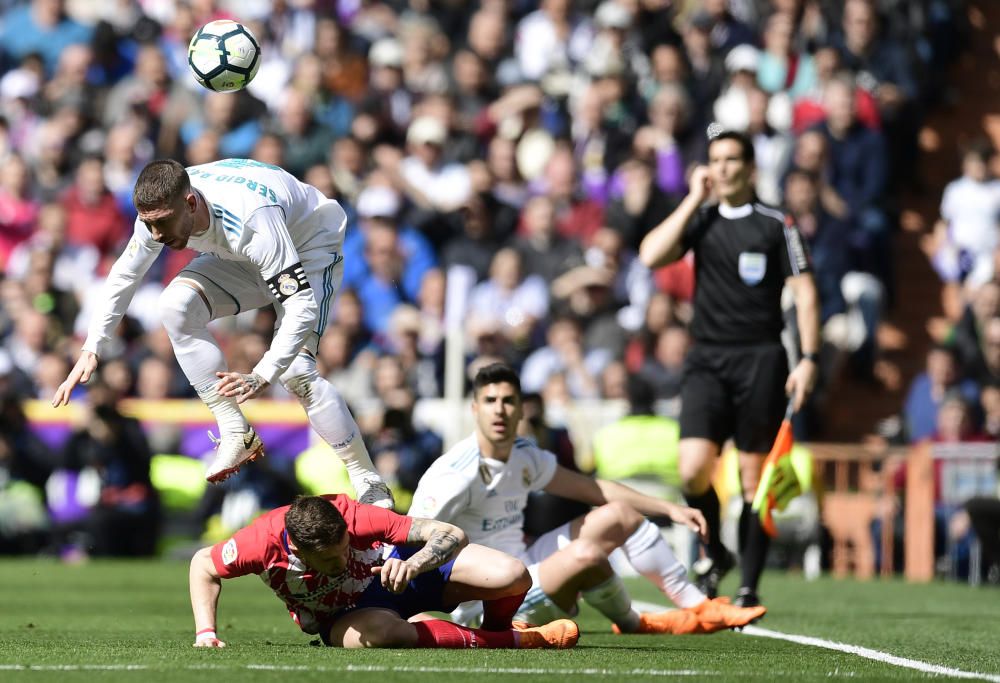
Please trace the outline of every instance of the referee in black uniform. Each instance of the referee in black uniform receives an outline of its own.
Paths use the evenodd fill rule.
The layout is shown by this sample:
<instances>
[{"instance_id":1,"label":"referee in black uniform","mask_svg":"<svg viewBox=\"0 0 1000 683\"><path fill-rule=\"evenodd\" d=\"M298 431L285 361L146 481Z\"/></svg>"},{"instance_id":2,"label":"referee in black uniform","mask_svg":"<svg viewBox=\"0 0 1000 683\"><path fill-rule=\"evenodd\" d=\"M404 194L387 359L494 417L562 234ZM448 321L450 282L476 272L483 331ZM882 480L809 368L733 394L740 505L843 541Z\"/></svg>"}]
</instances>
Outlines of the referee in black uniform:
<instances>
[{"instance_id":1,"label":"referee in black uniform","mask_svg":"<svg viewBox=\"0 0 1000 683\"><path fill-rule=\"evenodd\" d=\"M765 562L769 539L750 507L759 480L763 459L771 448L791 395L798 411L815 383L819 342L818 297L803 242L796 228L782 212L756 202L753 188L754 154L751 140L744 134L726 131L709 140L707 167L701 165L692 172L689 194L669 217L644 236L639 257L651 269L676 261L689 249L694 249L696 280L691 334L695 342L685 361L681 398L679 460L680 474L688 503L703 512L709 527L709 538L698 584L711 598L717 595L719 581L735 562L720 540L720 503L711 482L715 459L730 436L738 449L744 504L740 520L741 586L734 602L743 606L758 605L757 586ZM781 294L786 283L794 294L800 338L801 359L791 372L780 336L783 326ZM702 206L713 195L719 202Z\"/></svg>"}]
</instances>

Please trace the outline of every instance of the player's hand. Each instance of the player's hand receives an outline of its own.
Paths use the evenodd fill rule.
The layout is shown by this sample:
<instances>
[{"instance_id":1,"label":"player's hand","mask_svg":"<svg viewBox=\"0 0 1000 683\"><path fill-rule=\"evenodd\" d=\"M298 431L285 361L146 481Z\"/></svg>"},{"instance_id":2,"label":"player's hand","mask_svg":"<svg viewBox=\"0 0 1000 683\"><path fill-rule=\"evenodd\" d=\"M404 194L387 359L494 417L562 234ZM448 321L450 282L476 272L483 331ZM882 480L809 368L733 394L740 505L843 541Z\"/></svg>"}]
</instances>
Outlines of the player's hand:
<instances>
[{"instance_id":1,"label":"player's hand","mask_svg":"<svg viewBox=\"0 0 1000 683\"><path fill-rule=\"evenodd\" d=\"M196 647L219 648L226 648L226 643L218 638L214 631L210 631L208 632L200 633L196 635L196 639L192 646Z\"/></svg>"},{"instance_id":2,"label":"player's hand","mask_svg":"<svg viewBox=\"0 0 1000 683\"><path fill-rule=\"evenodd\" d=\"M216 387L217 393L222 396L229 397L236 397L237 403L241 404L250 399L259 396L270 384L256 373L245 374L234 372L216 372L217 377L221 378Z\"/></svg>"},{"instance_id":3,"label":"player's hand","mask_svg":"<svg viewBox=\"0 0 1000 683\"><path fill-rule=\"evenodd\" d=\"M816 362L808 359L802 359L788 376L785 387L786 394L793 398L793 411L799 411L813 388L817 378L818 370Z\"/></svg>"},{"instance_id":4,"label":"player's hand","mask_svg":"<svg viewBox=\"0 0 1000 683\"><path fill-rule=\"evenodd\" d=\"M382 566L371 567L372 574L379 574L382 586L391 592L398 594L404 592L410 581L414 579L418 574L415 568L404 561L397 558L389 558Z\"/></svg>"},{"instance_id":5,"label":"player's hand","mask_svg":"<svg viewBox=\"0 0 1000 683\"><path fill-rule=\"evenodd\" d=\"M51 403L53 407L57 407L68 404L73 389L79 384L88 382L98 366L98 357L94 353L83 350L77 362L65 380L58 388L53 396Z\"/></svg>"},{"instance_id":6,"label":"player's hand","mask_svg":"<svg viewBox=\"0 0 1000 683\"><path fill-rule=\"evenodd\" d=\"M712 184L708 167L703 165L698 165L692 172L689 181L689 195L697 199L700 204L707 200L711 194L712 190Z\"/></svg>"},{"instance_id":7,"label":"player's hand","mask_svg":"<svg viewBox=\"0 0 1000 683\"><path fill-rule=\"evenodd\" d=\"M707 523L701 511L697 509L680 505L672 505L669 517L675 523L681 524L698 533L700 538L707 542L708 538L708 532Z\"/></svg>"}]
</instances>

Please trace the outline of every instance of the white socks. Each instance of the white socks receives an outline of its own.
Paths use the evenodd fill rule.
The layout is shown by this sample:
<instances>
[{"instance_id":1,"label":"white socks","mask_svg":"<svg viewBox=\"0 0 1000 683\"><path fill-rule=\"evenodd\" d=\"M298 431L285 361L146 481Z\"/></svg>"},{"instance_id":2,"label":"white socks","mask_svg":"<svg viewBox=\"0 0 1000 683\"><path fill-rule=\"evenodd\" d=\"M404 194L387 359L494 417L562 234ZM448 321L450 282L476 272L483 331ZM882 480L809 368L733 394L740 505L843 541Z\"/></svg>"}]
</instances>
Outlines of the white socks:
<instances>
[{"instance_id":1,"label":"white socks","mask_svg":"<svg viewBox=\"0 0 1000 683\"><path fill-rule=\"evenodd\" d=\"M194 389L216 418L221 435L230 434L244 434L250 428L235 398L220 397L215 388L219 380L215 372L224 372L227 368L223 354L207 326L210 319L210 314L200 294L190 286L174 283L164 289L159 301L162 321L171 341L178 363Z\"/></svg>"},{"instance_id":2,"label":"white socks","mask_svg":"<svg viewBox=\"0 0 1000 683\"><path fill-rule=\"evenodd\" d=\"M695 607L707 598L699 589L687 580L687 570L674 554L670 547L663 538L658 527L647 519L626 541L622 549L635 570L653 583L679 607L684 608Z\"/></svg>"},{"instance_id":3,"label":"white socks","mask_svg":"<svg viewBox=\"0 0 1000 683\"><path fill-rule=\"evenodd\" d=\"M640 617L637 611L633 609L630 597L620 577L613 573L606 581L592 588L581 593L583 600L596 609L613 622L624 632L635 632L640 626Z\"/></svg>"},{"instance_id":4,"label":"white socks","mask_svg":"<svg viewBox=\"0 0 1000 683\"><path fill-rule=\"evenodd\" d=\"M377 473L362 438L360 430L341 395L327 380L317 374L315 358L305 352L300 352L280 379L288 391L298 397L308 416L311 426L326 441L345 464L351 481L359 495L364 488L364 479L381 478Z\"/></svg>"},{"instance_id":5,"label":"white socks","mask_svg":"<svg viewBox=\"0 0 1000 683\"><path fill-rule=\"evenodd\" d=\"M195 387L199 396L212 412L216 419L219 426L220 435L233 434L245 434L249 429L249 425L242 412L235 398L229 398L219 395L215 388L219 378L215 378L201 387Z\"/></svg>"}]
</instances>

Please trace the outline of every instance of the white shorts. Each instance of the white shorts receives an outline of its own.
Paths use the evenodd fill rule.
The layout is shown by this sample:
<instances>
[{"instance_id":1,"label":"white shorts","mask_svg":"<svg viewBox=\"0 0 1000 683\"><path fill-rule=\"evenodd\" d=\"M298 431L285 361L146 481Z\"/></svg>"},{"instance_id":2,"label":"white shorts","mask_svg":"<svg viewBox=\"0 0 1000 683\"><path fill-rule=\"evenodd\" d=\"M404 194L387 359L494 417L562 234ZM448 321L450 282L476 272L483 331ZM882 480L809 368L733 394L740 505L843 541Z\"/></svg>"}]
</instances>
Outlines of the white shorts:
<instances>
[{"instance_id":1,"label":"white shorts","mask_svg":"<svg viewBox=\"0 0 1000 683\"><path fill-rule=\"evenodd\" d=\"M572 540L570 536L570 523L568 522L538 537L519 557L526 566L533 583L523 602L518 614L523 620L538 624L547 623L555 619L575 616L578 611L575 606L571 613L567 613L549 599L541 587L539 568L541 563L556 552L568 546Z\"/></svg>"},{"instance_id":2,"label":"white shorts","mask_svg":"<svg viewBox=\"0 0 1000 683\"><path fill-rule=\"evenodd\" d=\"M280 325L285 308L275 300L256 267L248 261L223 260L214 255L202 253L195 257L176 277L196 280L202 285L205 302L209 309L212 320L271 305L275 307L277 315L276 327ZM313 354L317 353L319 340L325 330L331 314L331 308L343 276L343 255L337 250L322 251L313 249L303 260L303 266L319 310L316 326L304 344Z\"/></svg>"}]
</instances>

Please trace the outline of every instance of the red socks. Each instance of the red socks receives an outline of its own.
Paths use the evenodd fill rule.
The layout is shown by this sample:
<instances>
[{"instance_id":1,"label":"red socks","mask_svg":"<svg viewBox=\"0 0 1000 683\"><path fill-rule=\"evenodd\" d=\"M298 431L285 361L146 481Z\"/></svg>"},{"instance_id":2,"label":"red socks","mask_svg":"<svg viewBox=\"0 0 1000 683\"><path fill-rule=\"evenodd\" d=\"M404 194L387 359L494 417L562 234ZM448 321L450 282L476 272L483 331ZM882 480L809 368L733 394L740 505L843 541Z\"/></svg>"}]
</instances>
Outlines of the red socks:
<instances>
[{"instance_id":1,"label":"red socks","mask_svg":"<svg viewBox=\"0 0 1000 683\"><path fill-rule=\"evenodd\" d=\"M483 618L482 629L489 631L501 631L511 629L511 620L521 605L527 592L493 600L483 600L484 617Z\"/></svg>"},{"instance_id":2,"label":"red socks","mask_svg":"<svg viewBox=\"0 0 1000 683\"><path fill-rule=\"evenodd\" d=\"M417 648L448 648L455 649L478 648L514 648L518 647L514 630L492 631L481 629L471 629L443 620L432 619L412 623L418 634Z\"/></svg>"}]
</instances>

